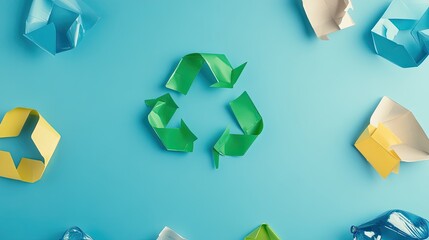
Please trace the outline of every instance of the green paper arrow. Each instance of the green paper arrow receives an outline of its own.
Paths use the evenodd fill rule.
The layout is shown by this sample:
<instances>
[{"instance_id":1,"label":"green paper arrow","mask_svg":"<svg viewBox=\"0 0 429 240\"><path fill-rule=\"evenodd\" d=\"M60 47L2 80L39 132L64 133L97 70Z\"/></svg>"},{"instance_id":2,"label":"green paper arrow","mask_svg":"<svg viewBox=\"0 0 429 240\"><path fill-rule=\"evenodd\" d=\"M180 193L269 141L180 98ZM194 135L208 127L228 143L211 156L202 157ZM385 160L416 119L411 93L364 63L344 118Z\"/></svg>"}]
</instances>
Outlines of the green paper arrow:
<instances>
[{"instance_id":1,"label":"green paper arrow","mask_svg":"<svg viewBox=\"0 0 429 240\"><path fill-rule=\"evenodd\" d=\"M237 81L247 63L245 63L234 69L229 62L225 55L221 54L212 54L195 53L184 56L181 60L166 84L167 88L174 90L186 95L188 92L194 80L200 71L204 63L207 63L216 80L216 83L210 86L217 88L232 88Z\"/></svg>"},{"instance_id":2,"label":"green paper arrow","mask_svg":"<svg viewBox=\"0 0 429 240\"><path fill-rule=\"evenodd\" d=\"M146 100L145 102L147 106L152 107L152 109L148 116L149 123L164 146L167 150L171 151L192 152L193 150L193 143L197 138L190 130L182 119L180 128L167 128L167 126L176 111L178 107L172 98L170 94L166 94L162 96L155 99Z\"/></svg>"},{"instance_id":3,"label":"green paper arrow","mask_svg":"<svg viewBox=\"0 0 429 240\"><path fill-rule=\"evenodd\" d=\"M238 98L229 103L235 117L244 133L245 134L231 134L228 127L224 132L215 145L212 152L216 169L219 167L219 155L228 156L243 156L263 129L263 120L247 92L243 92Z\"/></svg>"},{"instance_id":4,"label":"green paper arrow","mask_svg":"<svg viewBox=\"0 0 429 240\"><path fill-rule=\"evenodd\" d=\"M247 236L243 239L246 240L281 240L271 228L268 224L262 224Z\"/></svg>"}]
</instances>

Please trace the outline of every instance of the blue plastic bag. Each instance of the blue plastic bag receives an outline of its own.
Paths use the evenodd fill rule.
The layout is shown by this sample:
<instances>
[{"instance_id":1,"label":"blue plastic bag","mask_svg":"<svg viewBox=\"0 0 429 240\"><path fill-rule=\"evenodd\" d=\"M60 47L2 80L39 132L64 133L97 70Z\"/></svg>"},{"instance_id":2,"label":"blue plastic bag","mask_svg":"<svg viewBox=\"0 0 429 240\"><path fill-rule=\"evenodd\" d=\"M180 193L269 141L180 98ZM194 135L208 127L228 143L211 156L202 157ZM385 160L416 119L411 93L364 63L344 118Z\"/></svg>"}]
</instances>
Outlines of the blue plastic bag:
<instances>
[{"instance_id":1,"label":"blue plastic bag","mask_svg":"<svg viewBox=\"0 0 429 240\"><path fill-rule=\"evenodd\" d=\"M93 240L90 236L86 234L78 227L73 227L66 230L66 231L60 240Z\"/></svg>"},{"instance_id":2,"label":"blue plastic bag","mask_svg":"<svg viewBox=\"0 0 429 240\"><path fill-rule=\"evenodd\" d=\"M405 211L399 210L392 210L385 213L371 221L358 226L352 226L351 229L355 240L422 240L429 239L428 222L426 219Z\"/></svg>"}]
</instances>

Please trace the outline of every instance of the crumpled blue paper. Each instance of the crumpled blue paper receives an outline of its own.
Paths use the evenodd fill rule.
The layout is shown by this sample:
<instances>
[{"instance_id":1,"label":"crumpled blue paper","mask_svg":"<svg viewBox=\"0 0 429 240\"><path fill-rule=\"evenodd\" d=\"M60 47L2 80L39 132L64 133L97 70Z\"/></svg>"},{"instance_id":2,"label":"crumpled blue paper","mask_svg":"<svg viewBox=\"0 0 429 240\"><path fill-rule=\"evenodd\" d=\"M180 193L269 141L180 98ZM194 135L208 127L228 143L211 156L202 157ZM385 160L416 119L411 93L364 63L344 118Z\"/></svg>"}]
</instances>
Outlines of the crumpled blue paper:
<instances>
[{"instance_id":1,"label":"crumpled blue paper","mask_svg":"<svg viewBox=\"0 0 429 240\"><path fill-rule=\"evenodd\" d=\"M393 0L381 18L376 24L371 31L374 45L376 52L381 56L401 67L406 68L419 66L425 59L428 55L429 45L429 1L425 0Z\"/></svg>"},{"instance_id":2,"label":"crumpled blue paper","mask_svg":"<svg viewBox=\"0 0 429 240\"><path fill-rule=\"evenodd\" d=\"M422 240L429 239L429 231L428 226L429 222L423 218L408 212L401 210L392 210L385 213L371 221L356 227L355 225L350 228L354 236L353 240Z\"/></svg>"},{"instance_id":3,"label":"crumpled blue paper","mask_svg":"<svg viewBox=\"0 0 429 240\"><path fill-rule=\"evenodd\" d=\"M66 231L63 236L60 240L93 240L90 236L84 233L80 228L75 226L75 227L70 228L67 230Z\"/></svg>"},{"instance_id":4,"label":"crumpled blue paper","mask_svg":"<svg viewBox=\"0 0 429 240\"><path fill-rule=\"evenodd\" d=\"M92 9L81 0L33 0L26 22L24 37L26 37L38 46L52 55L72 49L78 46L85 34L95 25L99 18Z\"/></svg>"}]
</instances>

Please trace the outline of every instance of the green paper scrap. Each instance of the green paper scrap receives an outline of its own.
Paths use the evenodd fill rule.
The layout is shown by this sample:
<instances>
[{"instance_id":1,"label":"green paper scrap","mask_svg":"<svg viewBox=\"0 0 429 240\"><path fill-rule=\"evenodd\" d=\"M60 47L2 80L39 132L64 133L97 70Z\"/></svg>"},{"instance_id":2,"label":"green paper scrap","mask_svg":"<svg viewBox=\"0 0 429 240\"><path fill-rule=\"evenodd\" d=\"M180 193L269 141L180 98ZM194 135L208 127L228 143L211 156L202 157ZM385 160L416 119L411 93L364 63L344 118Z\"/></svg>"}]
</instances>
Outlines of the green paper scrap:
<instances>
[{"instance_id":1,"label":"green paper scrap","mask_svg":"<svg viewBox=\"0 0 429 240\"><path fill-rule=\"evenodd\" d=\"M162 143L166 149L170 151L191 152L193 151L193 143L197 138L190 130L187 126L183 120L181 120L180 128L167 128L167 126L176 111L178 107L169 93L162 96L155 99L146 100L145 102L147 106L152 107L152 109L148 116L149 123Z\"/></svg>"},{"instance_id":2,"label":"green paper scrap","mask_svg":"<svg viewBox=\"0 0 429 240\"><path fill-rule=\"evenodd\" d=\"M263 120L247 92L243 92L238 98L229 103L234 115L238 122L244 134L231 134L229 128L226 129L215 145L212 152L213 154L214 163L216 170L219 166L219 156L243 156L247 151L257 137L263 131Z\"/></svg>"},{"instance_id":3,"label":"green paper scrap","mask_svg":"<svg viewBox=\"0 0 429 240\"><path fill-rule=\"evenodd\" d=\"M243 239L246 240L281 240L271 228L268 224L262 224L247 236Z\"/></svg>"},{"instance_id":4,"label":"green paper scrap","mask_svg":"<svg viewBox=\"0 0 429 240\"><path fill-rule=\"evenodd\" d=\"M186 95L188 92L194 80L200 71L204 63L207 63L216 80L216 83L210 86L217 88L232 88L237 81L247 63L245 63L234 69L224 54L219 54L193 53L183 57L166 84L167 88L174 90Z\"/></svg>"}]
</instances>

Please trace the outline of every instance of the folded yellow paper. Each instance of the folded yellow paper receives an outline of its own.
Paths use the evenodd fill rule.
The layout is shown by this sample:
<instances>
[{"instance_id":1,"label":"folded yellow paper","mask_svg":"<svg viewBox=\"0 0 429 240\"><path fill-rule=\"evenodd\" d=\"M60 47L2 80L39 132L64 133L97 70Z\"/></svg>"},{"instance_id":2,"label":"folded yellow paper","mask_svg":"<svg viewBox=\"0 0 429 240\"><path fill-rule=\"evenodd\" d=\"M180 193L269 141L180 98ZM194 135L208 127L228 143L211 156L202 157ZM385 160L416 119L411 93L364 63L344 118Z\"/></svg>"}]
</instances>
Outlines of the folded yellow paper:
<instances>
[{"instance_id":1,"label":"folded yellow paper","mask_svg":"<svg viewBox=\"0 0 429 240\"><path fill-rule=\"evenodd\" d=\"M7 112L0 124L0 138L14 137L19 136L27 120L31 115L38 118L37 122L31 135L32 140L41 155L43 159L39 160L27 158L22 158L17 168L10 153L5 151L0 151L0 177L4 177L31 183L38 181L42 176L56 148L61 137L36 110L27 108L16 108L8 112Z\"/></svg>"},{"instance_id":2,"label":"folded yellow paper","mask_svg":"<svg viewBox=\"0 0 429 240\"><path fill-rule=\"evenodd\" d=\"M372 115L370 120L370 124L356 141L355 146L380 175L385 179L391 172L398 173L400 162L413 162L429 160L429 139L420 125L414 116L410 111L387 97L384 96Z\"/></svg>"},{"instance_id":3,"label":"folded yellow paper","mask_svg":"<svg viewBox=\"0 0 429 240\"><path fill-rule=\"evenodd\" d=\"M399 169L400 159L394 151L390 147L391 145L400 144L401 142L398 137L393 134L390 130L380 123L378 128L371 125L367 127L358 139L355 144L356 147L367 160L383 178L386 178L392 171L397 173Z\"/></svg>"}]
</instances>

